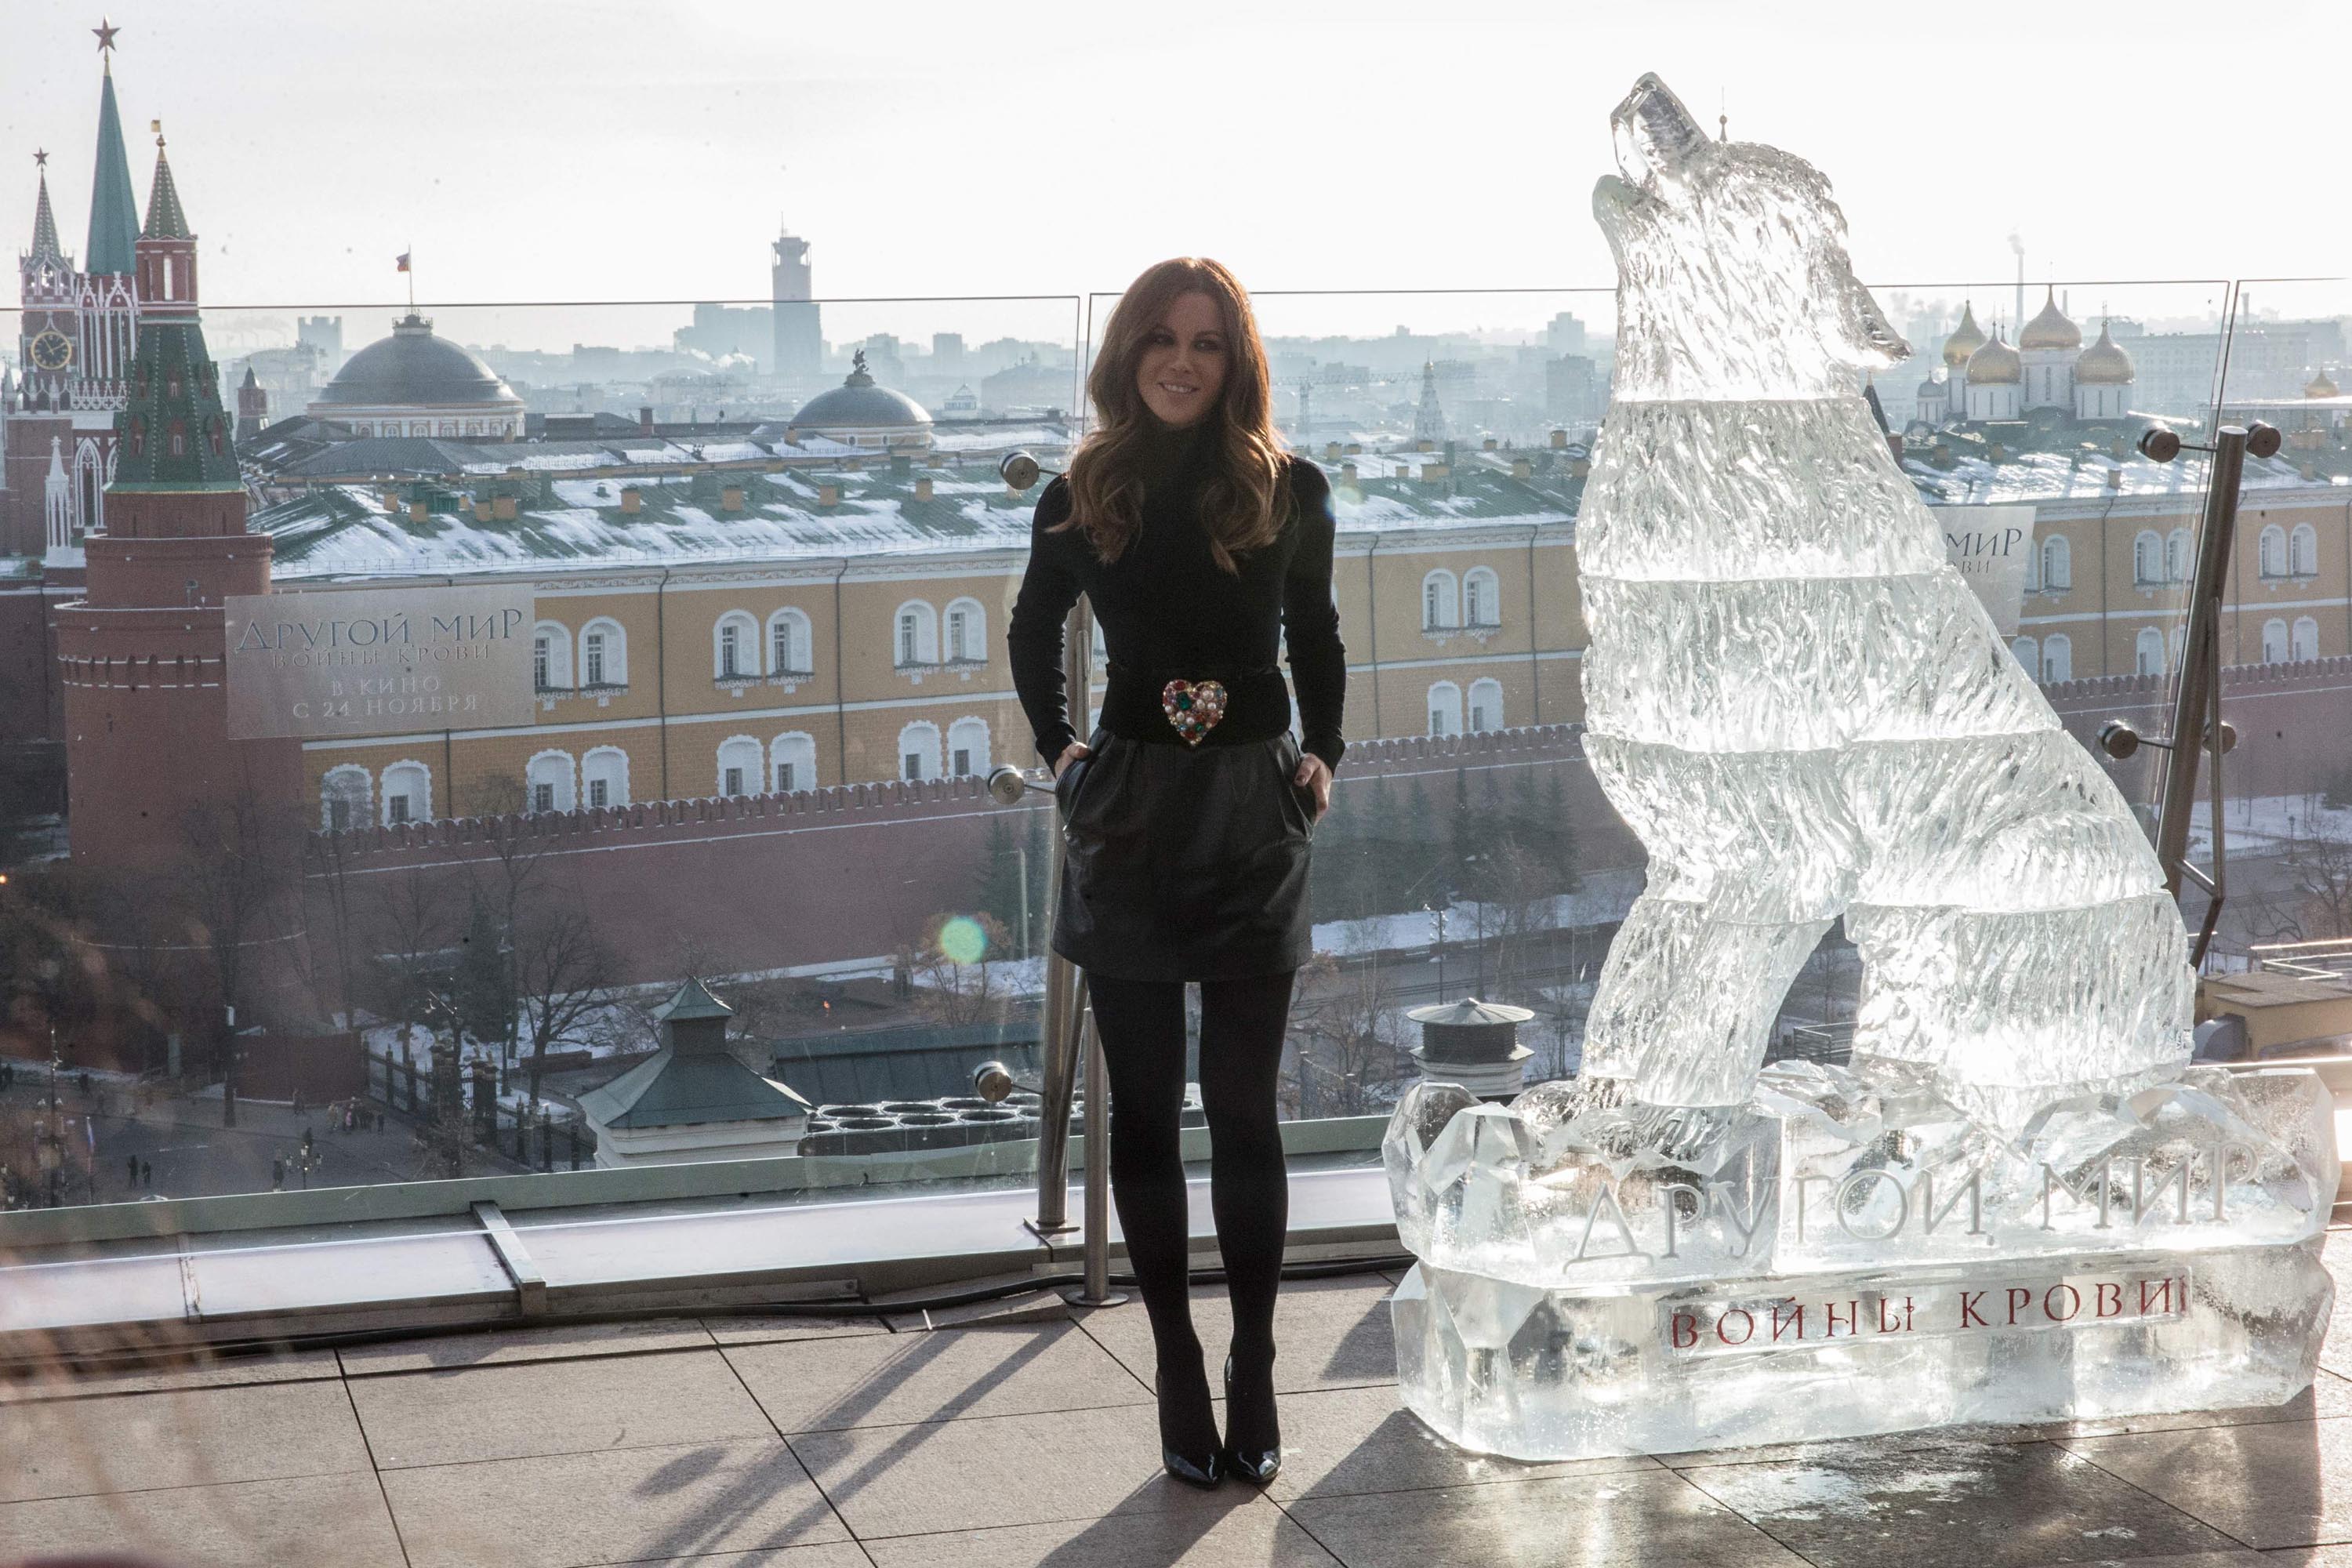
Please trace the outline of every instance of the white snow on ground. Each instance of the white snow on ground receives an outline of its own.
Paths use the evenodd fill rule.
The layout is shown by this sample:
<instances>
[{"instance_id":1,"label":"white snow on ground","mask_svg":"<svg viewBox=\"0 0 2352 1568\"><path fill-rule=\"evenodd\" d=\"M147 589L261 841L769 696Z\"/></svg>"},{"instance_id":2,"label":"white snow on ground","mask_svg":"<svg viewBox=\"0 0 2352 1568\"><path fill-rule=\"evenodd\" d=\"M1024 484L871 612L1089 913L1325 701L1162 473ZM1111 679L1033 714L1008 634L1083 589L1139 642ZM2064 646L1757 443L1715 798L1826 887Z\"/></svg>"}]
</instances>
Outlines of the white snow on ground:
<instances>
[{"instance_id":1,"label":"white snow on ground","mask_svg":"<svg viewBox=\"0 0 2352 1568\"><path fill-rule=\"evenodd\" d=\"M2294 840L2322 835L2337 839L2352 839L2352 810L2328 809L2315 794L2227 798L2223 813L2227 853L2231 856L2276 854L2288 848ZM2210 858L2211 844L2210 801L2200 800L2193 809L2189 850L2191 858Z\"/></svg>"}]
</instances>

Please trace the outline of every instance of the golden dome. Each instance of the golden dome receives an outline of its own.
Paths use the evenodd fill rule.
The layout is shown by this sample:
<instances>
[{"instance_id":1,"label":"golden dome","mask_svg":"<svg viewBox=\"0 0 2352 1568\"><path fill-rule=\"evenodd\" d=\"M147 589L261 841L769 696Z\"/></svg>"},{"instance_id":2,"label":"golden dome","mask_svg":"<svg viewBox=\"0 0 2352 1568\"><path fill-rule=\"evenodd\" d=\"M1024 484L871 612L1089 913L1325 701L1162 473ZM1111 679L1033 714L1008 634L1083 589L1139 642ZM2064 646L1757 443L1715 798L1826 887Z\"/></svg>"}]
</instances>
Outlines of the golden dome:
<instances>
[{"instance_id":1,"label":"golden dome","mask_svg":"<svg viewBox=\"0 0 2352 1568\"><path fill-rule=\"evenodd\" d=\"M1963 321L1948 339L1943 348L1942 356L1947 366L1956 368L1967 363L1971 354L1986 344L1986 337L1974 321L1971 305L1964 307Z\"/></svg>"},{"instance_id":2,"label":"golden dome","mask_svg":"<svg viewBox=\"0 0 2352 1568\"><path fill-rule=\"evenodd\" d=\"M2340 395L2337 385L2322 371L2305 387L2305 395L2308 398L2320 398L2334 397Z\"/></svg>"},{"instance_id":3,"label":"golden dome","mask_svg":"<svg viewBox=\"0 0 2352 1568\"><path fill-rule=\"evenodd\" d=\"M2024 326L2018 342L2018 347L2025 351L2046 350L2077 351L2083 346L2080 329L2059 310L2054 299L2054 285L2047 289L2044 307Z\"/></svg>"},{"instance_id":4,"label":"golden dome","mask_svg":"<svg viewBox=\"0 0 2352 1568\"><path fill-rule=\"evenodd\" d=\"M1968 361L1966 374L1969 385L2016 384L2021 382L2021 361L2017 351L2000 341L1997 332L1994 337L1972 354Z\"/></svg>"},{"instance_id":5,"label":"golden dome","mask_svg":"<svg viewBox=\"0 0 2352 1568\"><path fill-rule=\"evenodd\" d=\"M2114 342L2104 321L2099 338L2076 359L2074 380L2079 384L2121 385L2132 384L2136 378L2136 367L2128 353Z\"/></svg>"}]
</instances>

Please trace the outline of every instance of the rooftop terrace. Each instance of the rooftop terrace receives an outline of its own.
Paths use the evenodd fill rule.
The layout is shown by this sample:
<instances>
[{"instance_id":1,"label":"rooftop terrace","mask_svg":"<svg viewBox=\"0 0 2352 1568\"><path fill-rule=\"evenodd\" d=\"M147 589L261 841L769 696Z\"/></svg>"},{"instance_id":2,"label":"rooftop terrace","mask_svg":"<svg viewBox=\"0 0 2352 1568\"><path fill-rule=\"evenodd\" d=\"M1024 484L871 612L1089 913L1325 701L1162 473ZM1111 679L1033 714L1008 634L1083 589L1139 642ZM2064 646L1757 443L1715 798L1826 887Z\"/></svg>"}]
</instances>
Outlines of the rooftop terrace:
<instances>
[{"instance_id":1,"label":"rooftop terrace","mask_svg":"<svg viewBox=\"0 0 2352 1568\"><path fill-rule=\"evenodd\" d=\"M2352 1358L2342 1301L2316 1388L2284 1408L1535 1466L1476 1458L1444 1446L1399 1407L1386 1304L1394 1276L1360 1273L1288 1283L1278 1324L1286 1465L1265 1495L1232 1482L1202 1494L1160 1473L1153 1423L1150 1340L1139 1305L1076 1311L1045 1296L976 1321L943 1322L919 1314L804 1318L743 1314L598 1322L359 1344L0 1385L0 1556L119 1550L173 1563L410 1565L658 1563L724 1568L1213 1564L1681 1564L1753 1568L1959 1564L1993 1568L2095 1562L2168 1568L2312 1568L2352 1563ZM1225 1336L1221 1288L1199 1288L1194 1311L1213 1360ZM2334 1232L2327 1260L2341 1283L2352 1268L2352 1233Z\"/></svg>"}]
</instances>

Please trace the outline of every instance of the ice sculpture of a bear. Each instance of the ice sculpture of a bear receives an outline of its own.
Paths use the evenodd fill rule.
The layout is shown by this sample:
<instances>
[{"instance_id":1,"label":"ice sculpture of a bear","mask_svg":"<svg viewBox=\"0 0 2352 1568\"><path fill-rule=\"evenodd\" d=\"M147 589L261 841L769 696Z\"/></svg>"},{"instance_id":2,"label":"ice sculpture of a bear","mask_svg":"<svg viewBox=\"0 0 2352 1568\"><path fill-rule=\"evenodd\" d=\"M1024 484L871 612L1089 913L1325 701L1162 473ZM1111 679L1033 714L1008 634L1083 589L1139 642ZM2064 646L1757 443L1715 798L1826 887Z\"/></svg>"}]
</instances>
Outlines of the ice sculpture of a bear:
<instances>
[{"instance_id":1,"label":"ice sculpture of a bear","mask_svg":"<svg viewBox=\"0 0 2352 1568\"><path fill-rule=\"evenodd\" d=\"M1849 267L1843 219L1821 173L1801 159L1759 143L1711 142L1664 83L1645 75L1612 118L1620 177L1601 180L1593 206L1617 256L1619 324L1613 399L1593 458L1576 542L1591 641L1583 664L1590 759L1608 796L1649 850L1648 884L1611 949L1587 1027L1586 1070L1657 1105L1731 1105L1748 1100L1782 994L1830 924L1843 914L1864 966L1855 1057L1913 1063L1979 1119L2011 1128L2067 1090L2132 1089L2172 1077L2187 1059L2193 991L2181 924L2142 829L2085 748L2068 736L1943 551L1938 531L1856 391L1857 367L1890 365L1908 353Z\"/></svg>"}]
</instances>

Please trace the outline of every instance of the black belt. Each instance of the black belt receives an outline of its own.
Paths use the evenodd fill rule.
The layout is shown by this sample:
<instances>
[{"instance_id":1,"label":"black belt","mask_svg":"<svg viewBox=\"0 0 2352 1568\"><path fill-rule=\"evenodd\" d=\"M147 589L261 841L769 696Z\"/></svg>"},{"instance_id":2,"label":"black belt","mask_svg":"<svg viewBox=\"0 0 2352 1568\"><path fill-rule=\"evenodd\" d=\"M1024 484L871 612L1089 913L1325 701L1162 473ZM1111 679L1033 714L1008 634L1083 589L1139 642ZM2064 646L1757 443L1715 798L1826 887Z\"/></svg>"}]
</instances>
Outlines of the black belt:
<instances>
[{"instance_id":1,"label":"black belt","mask_svg":"<svg viewBox=\"0 0 2352 1568\"><path fill-rule=\"evenodd\" d=\"M1109 669L1100 724L1112 734L1143 742L1201 746L1259 742L1286 732L1291 724L1291 707L1287 685L1278 668L1269 666L1132 670L1114 663Z\"/></svg>"}]
</instances>

